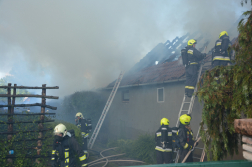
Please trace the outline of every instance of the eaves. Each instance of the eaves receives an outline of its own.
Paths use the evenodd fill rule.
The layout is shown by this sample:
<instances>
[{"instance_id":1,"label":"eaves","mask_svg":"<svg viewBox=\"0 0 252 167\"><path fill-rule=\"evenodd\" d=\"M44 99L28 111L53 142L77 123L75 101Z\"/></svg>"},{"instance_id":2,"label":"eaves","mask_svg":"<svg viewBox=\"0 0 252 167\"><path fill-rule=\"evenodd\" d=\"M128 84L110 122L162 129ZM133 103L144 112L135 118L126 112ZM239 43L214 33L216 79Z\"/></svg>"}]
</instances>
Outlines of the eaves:
<instances>
[{"instance_id":1,"label":"eaves","mask_svg":"<svg viewBox=\"0 0 252 167\"><path fill-rule=\"evenodd\" d=\"M141 84L136 84L121 86L118 87L118 89L123 88L137 87L142 86L147 86L161 84L176 82L181 82L186 80L186 79L184 76L183 78L171 80L160 82L147 83ZM104 87L106 88L102 88L102 90L109 90L114 88L112 87Z\"/></svg>"}]
</instances>

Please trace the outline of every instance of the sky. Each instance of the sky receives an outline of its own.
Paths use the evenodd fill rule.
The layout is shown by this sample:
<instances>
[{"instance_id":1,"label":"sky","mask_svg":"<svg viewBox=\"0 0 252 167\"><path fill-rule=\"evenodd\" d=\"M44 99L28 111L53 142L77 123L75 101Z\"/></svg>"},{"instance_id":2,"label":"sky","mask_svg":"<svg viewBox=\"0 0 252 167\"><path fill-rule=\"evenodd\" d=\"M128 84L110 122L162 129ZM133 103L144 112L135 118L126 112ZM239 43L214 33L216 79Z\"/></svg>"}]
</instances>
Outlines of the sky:
<instances>
[{"instance_id":1,"label":"sky","mask_svg":"<svg viewBox=\"0 0 252 167\"><path fill-rule=\"evenodd\" d=\"M43 84L47 84L47 86L59 86L59 90L49 90L47 94L63 97L77 91L88 90L104 87L117 78L121 70L128 71L133 65L139 61L159 43L163 43L168 40L172 40L177 36L179 37L187 33L200 32L210 40L211 47L218 38L219 33L224 30L230 30L230 38L234 37L238 35L236 28L235 21L241 16L243 12L251 8L250 2L242 7L239 0L144 0L73 0L69 1L55 0L24 0L20 1L16 0L0 0L0 77L7 75L12 76L14 82L19 85L32 86L39 86Z\"/></svg>"}]
</instances>

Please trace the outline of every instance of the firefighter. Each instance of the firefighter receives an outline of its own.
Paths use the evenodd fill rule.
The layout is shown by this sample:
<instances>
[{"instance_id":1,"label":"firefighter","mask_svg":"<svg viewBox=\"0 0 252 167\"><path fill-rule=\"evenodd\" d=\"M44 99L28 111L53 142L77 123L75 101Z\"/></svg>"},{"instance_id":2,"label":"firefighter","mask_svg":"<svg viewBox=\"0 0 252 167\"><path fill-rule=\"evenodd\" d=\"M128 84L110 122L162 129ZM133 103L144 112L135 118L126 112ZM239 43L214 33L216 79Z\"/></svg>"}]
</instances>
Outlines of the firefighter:
<instances>
[{"instance_id":1,"label":"firefighter","mask_svg":"<svg viewBox=\"0 0 252 167\"><path fill-rule=\"evenodd\" d=\"M185 68L186 70L186 76L185 89L185 93L187 96L187 97L191 98L194 91L194 89L197 83L198 72L199 68L199 61L200 61L206 57L206 54L203 54L198 51L195 47L195 46L197 43L198 42L194 39L190 39L188 42L188 46L186 47L187 59L187 63Z\"/></svg>"},{"instance_id":2,"label":"firefighter","mask_svg":"<svg viewBox=\"0 0 252 167\"><path fill-rule=\"evenodd\" d=\"M159 129L156 131L155 136L156 147L155 147L157 159L157 164L161 164L166 163L164 164L172 163L172 130L173 129L169 128L169 120L166 118L162 118L160 122L161 125Z\"/></svg>"},{"instance_id":3,"label":"firefighter","mask_svg":"<svg viewBox=\"0 0 252 167\"><path fill-rule=\"evenodd\" d=\"M177 134L178 132L178 137L180 145L179 156L181 161L183 161L183 160L187 154L190 150L192 151L185 162L193 162L193 152L195 140L194 141L193 133L189 125L191 120L191 118L190 114L184 114L180 116L180 124Z\"/></svg>"},{"instance_id":4,"label":"firefighter","mask_svg":"<svg viewBox=\"0 0 252 167\"><path fill-rule=\"evenodd\" d=\"M220 66L226 66L230 64L230 55L229 55L227 50L229 46L231 43L229 39L228 33L226 31L222 31L219 35L219 39L215 42L215 46L213 51L212 54L212 65L213 67Z\"/></svg>"},{"instance_id":5,"label":"firefighter","mask_svg":"<svg viewBox=\"0 0 252 167\"><path fill-rule=\"evenodd\" d=\"M88 153L87 150L87 140L89 136L88 124L86 119L83 116L81 112L78 112L75 117L77 118L75 119L77 127L79 127L81 129L81 133L83 142L82 145L83 143L83 149L84 153Z\"/></svg>"},{"instance_id":6,"label":"firefighter","mask_svg":"<svg viewBox=\"0 0 252 167\"><path fill-rule=\"evenodd\" d=\"M71 137L71 133L67 132L66 126L62 124L58 124L54 129L54 134L55 138L53 143L53 147L51 160L52 164L53 167L63 167L67 166L69 167L73 167L77 165L75 158L75 154L77 154L79 158L82 165L80 166L85 167L87 167L87 160L86 156L78 143L74 137Z\"/></svg>"}]
</instances>

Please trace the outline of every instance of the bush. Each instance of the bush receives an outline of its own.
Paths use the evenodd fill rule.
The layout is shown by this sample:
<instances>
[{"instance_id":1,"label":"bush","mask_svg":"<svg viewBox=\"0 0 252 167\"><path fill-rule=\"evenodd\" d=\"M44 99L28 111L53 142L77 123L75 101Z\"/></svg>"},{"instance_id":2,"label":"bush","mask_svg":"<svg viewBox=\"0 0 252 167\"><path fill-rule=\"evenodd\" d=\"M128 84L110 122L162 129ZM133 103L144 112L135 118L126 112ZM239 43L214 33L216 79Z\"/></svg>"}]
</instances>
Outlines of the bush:
<instances>
[{"instance_id":1,"label":"bush","mask_svg":"<svg viewBox=\"0 0 252 167\"><path fill-rule=\"evenodd\" d=\"M108 147L119 147L119 151L125 153L127 157L143 161L149 164L155 164L156 162L155 143L155 139L153 135L150 135L147 134L139 136L136 140L121 139L114 141L108 143Z\"/></svg>"}]
</instances>

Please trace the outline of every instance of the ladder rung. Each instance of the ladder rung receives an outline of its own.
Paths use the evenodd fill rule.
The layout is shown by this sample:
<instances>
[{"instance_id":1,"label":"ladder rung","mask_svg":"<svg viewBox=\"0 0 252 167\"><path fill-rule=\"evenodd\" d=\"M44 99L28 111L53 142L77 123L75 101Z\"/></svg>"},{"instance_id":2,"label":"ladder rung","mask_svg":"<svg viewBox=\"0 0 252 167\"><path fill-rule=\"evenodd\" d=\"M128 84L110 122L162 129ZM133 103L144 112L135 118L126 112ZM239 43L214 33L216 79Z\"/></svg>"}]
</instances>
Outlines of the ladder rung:
<instances>
[{"instance_id":1,"label":"ladder rung","mask_svg":"<svg viewBox=\"0 0 252 167\"><path fill-rule=\"evenodd\" d=\"M192 103L190 102L183 102L186 103Z\"/></svg>"},{"instance_id":2,"label":"ladder rung","mask_svg":"<svg viewBox=\"0 0 252 167\"><path fill-rule=\"evenodd\" d=\"M203 151L203 148L197 147L193 147L196 149L202 149Z\"/></svg>"},{"instance_id":3,"label":"ladder rung","mask_svg":"<svg viewBox=\"0 0 252 167\"><path fill-rule=\"evenodd\" d=\"M180 110L183 111L189 111L187 110Z\"/></svg>"},{"instance_id":4,"label":"ladder rung","mask_svg":"<svg viewBox=\"0 0 252 167\"><path fill-rule=\"evenodd\" d=\"M192 158L200 159L202 158L194 157Z\"/></svg>"}]
</instances>

